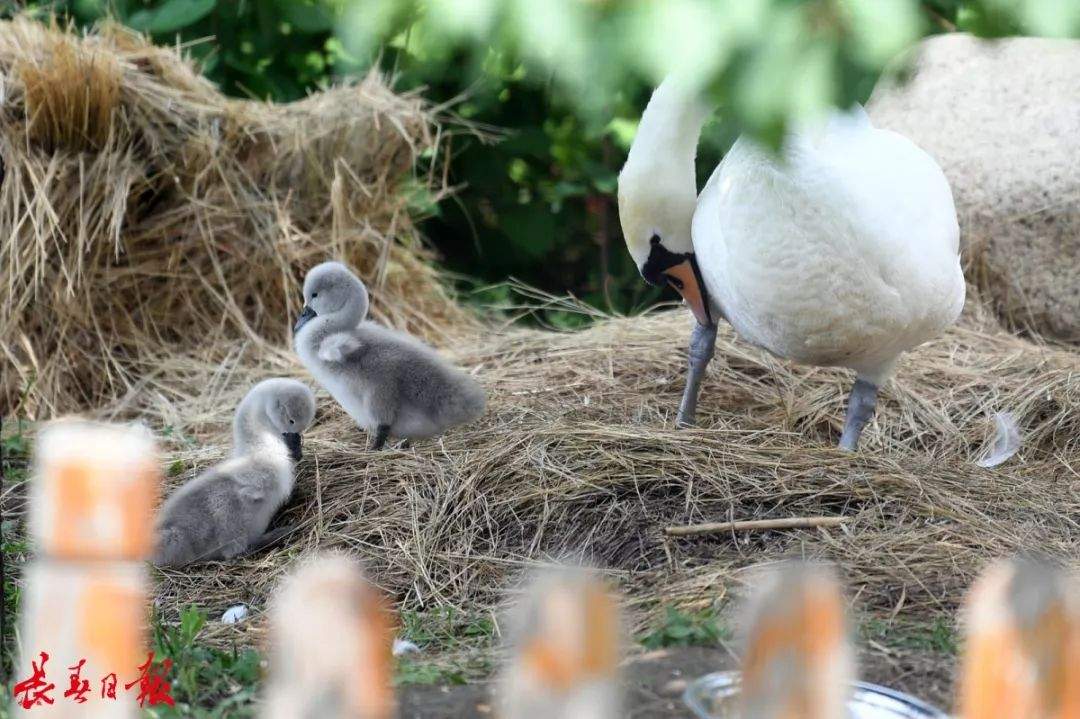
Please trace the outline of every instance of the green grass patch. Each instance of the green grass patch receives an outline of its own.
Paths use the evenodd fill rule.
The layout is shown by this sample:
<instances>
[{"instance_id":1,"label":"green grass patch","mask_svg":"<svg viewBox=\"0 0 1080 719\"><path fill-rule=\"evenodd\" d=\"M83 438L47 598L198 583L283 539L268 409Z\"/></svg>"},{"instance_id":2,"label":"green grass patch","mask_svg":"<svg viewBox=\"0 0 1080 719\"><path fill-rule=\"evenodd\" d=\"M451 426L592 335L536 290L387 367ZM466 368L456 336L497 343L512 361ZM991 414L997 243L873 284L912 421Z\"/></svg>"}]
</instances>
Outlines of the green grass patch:
<instances>
[{"instance_id":1,"label":"green grass patch","mask_svg":"<svg viewBox=\"0 0 1080 719\"><path fill-rule=\"evenodd\" d=\"M712 607L696 611L682 610L674 606L667 606L663 620L657 626L638 636L639 643L648 648L653 649L681 646L693 646L716 645L731 638L731 632L719 622L716 609Z\"/></svg>"},{"instance_id":2,"label":"green grass patch","mask_svg":"<svg viewBox=\"0 0 1080 719\"><path fill-rule=\"evenodd\" d=\"M871 619L864 622L861 627L861 635L864 640L871 640L889 648L909 651L932 652L956 657L959 650L959 637L954 623L943 617L938 617L929 622L921 623L908 623L888 622L878 619Z\"/></svg>"},{"instance_id":3,"label":"green grass patch","mask_svg":"<svg viewBox=\"0 0 1080 719\"><path fill-rule=\"evenodd\" d=\"M159 705L145 710L145 715L151 717L193 717L199 719L216 719L220 717L253 717L256 713L256 701L262 680L262 656L252 648L223 650L200 644L198 639L207 621L206 613L193 606L182 611L179 623L167 625L157 621L152 624L153 646L156 663L168 658L174 663L168 679L172 684L171 693L176 703L173 707Z\"/></svg>"},{"instance_id":4,"label":"green grass patch","mask_svg":"<svg viewBox=\"0 0 1080 719\"><path fill-rule=\"evenodd\" d=\"M493 668L491 653L497 634L495 622L490 613L464 611L448 606L423 611L405 610L400 613L401 625L400 637L418 645L420 652L406 654L398 659L395 674L395 685L461 684L488 676Z\"/></svg>"}]
</instances>

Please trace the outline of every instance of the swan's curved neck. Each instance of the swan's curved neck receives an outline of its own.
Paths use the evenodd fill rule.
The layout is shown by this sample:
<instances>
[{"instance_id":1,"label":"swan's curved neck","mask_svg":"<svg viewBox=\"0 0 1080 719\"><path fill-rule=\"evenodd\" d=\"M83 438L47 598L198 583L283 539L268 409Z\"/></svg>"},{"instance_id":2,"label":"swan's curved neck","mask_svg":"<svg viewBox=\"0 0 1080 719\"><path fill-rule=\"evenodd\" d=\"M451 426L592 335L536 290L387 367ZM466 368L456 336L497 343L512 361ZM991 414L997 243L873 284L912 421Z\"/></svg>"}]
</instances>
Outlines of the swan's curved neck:
<instances>
[{"instance_id":1,"label":"swan's curved neck","mask_svg":"<svg viewBox=\"0 0 1080 719\"><path fill-rule=\"evenodd\" d=\"M641 119L637 133L620 176L620 192L625 186L630 193L651 195L658 205L652 208L652 213L664 216L654 218L663 224L680 226L660 228L669 230L663 237L667 249L676 252L688 252L692 250L689 228L697 198L695 161L697 148L702 129L709 113L696 96L675 79L667 78L653 93Z\"/></svg>"},{"instance_id":2,"label":"swan's curved neck","mask_svg":"<svg viewBox=\"0 0 1080 719\"><path fill-rule=\"evenodd\" d=\"M287 453L280 435L271 424L266 412L266 402L263 393L255 392L247 395L237 409L233 425L234 443L233 456L245 456L258 451L263 454L267 450L280 450Z\"/></svg>"},{"instance_id":3,"label":"swan's curved neck","mask_svg":"<svg viewBox=\"0 0 1080 719\"><path fill-rule=\"evenodd\" d=\"M643 154L655 160L693 164L702 128L708 116L707 111L694 93L688 91L675 80L669 77L655 89L643 114L639 125L638 134L627 162L635 160L634 156Z\"/></svg>"}]
</instances>

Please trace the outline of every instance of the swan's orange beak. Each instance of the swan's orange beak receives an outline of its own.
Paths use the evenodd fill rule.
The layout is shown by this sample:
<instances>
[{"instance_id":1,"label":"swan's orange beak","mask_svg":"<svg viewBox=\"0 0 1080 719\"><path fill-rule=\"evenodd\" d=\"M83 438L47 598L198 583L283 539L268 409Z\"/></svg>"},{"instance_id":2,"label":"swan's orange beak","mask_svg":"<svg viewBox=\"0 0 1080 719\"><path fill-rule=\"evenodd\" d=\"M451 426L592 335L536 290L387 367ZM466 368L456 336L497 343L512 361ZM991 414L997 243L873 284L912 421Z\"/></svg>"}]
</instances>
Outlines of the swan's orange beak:
<instances>
[{"instance_id":1,"label":"swan's orange beak","mask_svg":"<svg viewBox=\"0 0 1080 719\"><path fill-rule=\"evenodd\" d=\"M699 323L707 327L713 324L707 298L703 289L703 284L694 257L690 255L680 263L672 266L663 271L670 285L679 292Z\"/></svg>"}]
</instances>

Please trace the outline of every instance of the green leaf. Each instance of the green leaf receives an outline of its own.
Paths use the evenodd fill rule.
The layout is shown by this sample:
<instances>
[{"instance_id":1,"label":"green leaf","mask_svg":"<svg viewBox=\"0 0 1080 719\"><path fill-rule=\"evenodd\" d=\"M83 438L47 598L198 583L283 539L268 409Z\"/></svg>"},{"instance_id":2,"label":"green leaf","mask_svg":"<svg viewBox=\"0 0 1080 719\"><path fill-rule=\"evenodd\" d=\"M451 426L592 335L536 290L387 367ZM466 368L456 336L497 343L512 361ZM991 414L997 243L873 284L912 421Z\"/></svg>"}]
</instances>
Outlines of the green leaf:
<instances>
[{"instance_id":1,"label":"green leaf","mask_svg":"<svg viewBox=\"0 0 1080 719\"><path fill-rule=\"evenodd\" d=\"M329 3L316 0L279 0L278 7L283 16L294 29L306 34L317 34L331 31L334 27L336 20L335 14Z\"/></svg>"},{"instance_id":2,"label":"green leaf","mask_svg":"<svg viewBox=\"0 0 1080 719\"><path fill-rule=\"evenodd\" d=\"M171 33L176 32L197 22L211 13L217 5L217 0L168 0L152 9L141 10L132 14L128 20L128 25L137 30L155 35Z\"/></svg>"},{"instance_id":3,"label":"green leaf","mask_svg":"<svg viewBox=\"0 0 1080 719\"><path fill-rule=\"evenodd\" d=\"M205 624L207 616L194 606L190 606L181 612L181 640L185 645L189 645L193 643L195 637Z\"/></svg>"}]
</instances>

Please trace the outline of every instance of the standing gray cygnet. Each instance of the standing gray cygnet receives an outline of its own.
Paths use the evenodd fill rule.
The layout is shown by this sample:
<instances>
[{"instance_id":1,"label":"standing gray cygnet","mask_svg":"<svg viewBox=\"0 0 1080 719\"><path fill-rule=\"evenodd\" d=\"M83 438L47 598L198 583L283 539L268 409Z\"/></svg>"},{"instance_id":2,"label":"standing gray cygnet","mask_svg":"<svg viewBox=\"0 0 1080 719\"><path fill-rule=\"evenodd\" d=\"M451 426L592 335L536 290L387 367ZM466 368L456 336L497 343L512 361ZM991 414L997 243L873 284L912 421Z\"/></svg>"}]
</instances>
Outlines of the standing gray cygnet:
<instances>
[{"instance_id":1,"label":"standing gray cygnet","mask_svg":"<svg viewBox=\"0 0 1080 719\"><path fill-rule=\"evenodd\" d=\"M390 436L417 439L440 435L450 427L477 419L485 409L484 391L472 378L447 364L433 349L407 334L388 329L365 320L368 309L368 293L361 280L340 262L327 262L314 267L307 275L304 285L305 307L295 326L294 346L304 365L341 405L359 426L369 431L372 449L380 449Z\"/></svg>"},{"instance_id":2,"label":"standing gray cygnet","mask_svg":"<svg viewBox=\"0 0 1080 719\"><path fill-rule=\"evenodd\" d=\"M179 566L193 562L232 558L255 550L275 540L289 529L265 532L272 517L291 494L294 482L294 466L301 456L301 433L310 426L316 413L312 391L300 381L277 378L260 382L251 389L237 408L234 420L234 448L232 457L206 471L174 492L163 505L158 521L154 564L161 566Z\"/></svg>"}]
</instances>

